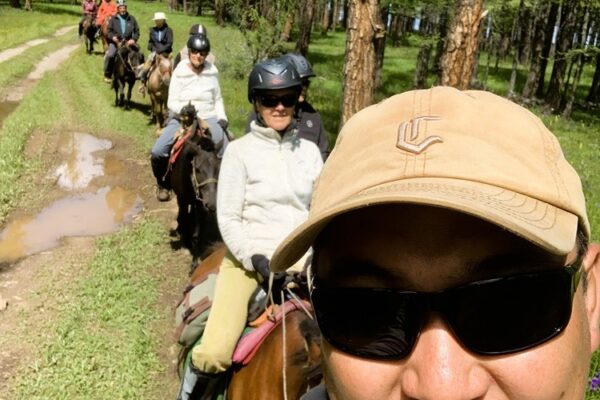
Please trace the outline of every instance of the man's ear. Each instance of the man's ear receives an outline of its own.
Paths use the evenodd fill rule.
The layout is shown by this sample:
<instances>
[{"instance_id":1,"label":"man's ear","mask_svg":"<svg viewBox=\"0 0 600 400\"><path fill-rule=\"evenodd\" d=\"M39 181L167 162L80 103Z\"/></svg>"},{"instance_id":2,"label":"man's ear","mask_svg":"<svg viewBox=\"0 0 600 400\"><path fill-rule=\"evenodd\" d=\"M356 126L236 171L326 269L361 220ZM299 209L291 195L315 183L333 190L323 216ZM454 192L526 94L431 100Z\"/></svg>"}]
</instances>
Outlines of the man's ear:
<instances>
[{"instance_id":1,"label":"man's ear","mask_svg":"<svg viewBox=\"0 0 600 400\"><path fill-rule=\"evenodd\" d=\"M589 326L591 342L591 349L593 353L600 345L600 244L594 243L589 245L583 261L583 267L587 277L587 286L585 294L585 302Z\"/></svg>"}]
</instances>

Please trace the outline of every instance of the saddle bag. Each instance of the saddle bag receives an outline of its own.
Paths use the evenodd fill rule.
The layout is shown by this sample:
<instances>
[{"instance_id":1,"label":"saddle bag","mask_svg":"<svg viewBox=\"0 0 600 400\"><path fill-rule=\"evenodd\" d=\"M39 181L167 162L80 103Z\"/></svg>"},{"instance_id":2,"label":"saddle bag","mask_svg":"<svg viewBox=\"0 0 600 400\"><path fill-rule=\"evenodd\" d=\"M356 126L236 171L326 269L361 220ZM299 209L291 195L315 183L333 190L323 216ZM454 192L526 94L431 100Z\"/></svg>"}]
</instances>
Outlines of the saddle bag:
<instances>
[{"instance_id":1,"label":"saddle bag","mask_svg":"<svg viewBox=\"0 0 600 400\"><path fill-rule=\"evenodd\" d=\"M218 267L225 253L225 248L223 247L212 254L199 265L190 279L190 283L186 287L183 292L183 296L176 308L175 313L175 323L176 329L174 335L175 340L180 344L187 347L197 341L204 331L214 296L215 285L218 272ZM204 264L212 265L216 265L217 268L202 268Z\"/></svg>"}]
</instances>

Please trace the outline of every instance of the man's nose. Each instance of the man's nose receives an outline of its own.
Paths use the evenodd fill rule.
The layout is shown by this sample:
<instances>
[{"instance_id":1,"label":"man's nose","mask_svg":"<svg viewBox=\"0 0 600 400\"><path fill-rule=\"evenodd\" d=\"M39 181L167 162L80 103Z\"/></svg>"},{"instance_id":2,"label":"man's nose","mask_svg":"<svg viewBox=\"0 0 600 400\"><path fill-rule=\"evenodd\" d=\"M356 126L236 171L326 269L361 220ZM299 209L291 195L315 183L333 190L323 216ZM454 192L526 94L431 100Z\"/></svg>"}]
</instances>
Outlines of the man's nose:
<instances>
[{"instance_id":1,"label":"man's nose","mask_svg":"<svg viewBox=\"0 0 600 400\"><path fill-rule=\"evenodd\" d=\"M488 391L492 382L491 376L479 359L462 347L441 317L434 314L430 318L422 331L408 360L402 378L401 384L403 395L410 399L429 400L464 400L483 399Z\"/></svg>"}]
</instances>

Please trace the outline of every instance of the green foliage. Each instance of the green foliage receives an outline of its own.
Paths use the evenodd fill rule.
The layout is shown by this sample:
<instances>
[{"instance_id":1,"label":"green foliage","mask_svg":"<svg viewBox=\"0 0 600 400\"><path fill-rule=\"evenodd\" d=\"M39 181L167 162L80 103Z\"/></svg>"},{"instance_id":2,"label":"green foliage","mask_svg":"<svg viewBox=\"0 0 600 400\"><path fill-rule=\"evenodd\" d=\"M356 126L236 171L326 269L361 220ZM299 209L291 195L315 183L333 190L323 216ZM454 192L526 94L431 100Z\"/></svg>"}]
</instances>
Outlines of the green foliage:
<instances>
[{"instance_id":1,"label":"green foliage","mask_svg":"<svg viewBox=\"0 0 600 400\"><path fill-rule=\"evenodd\" d=\"M296 0L283 0L275 2L257 2L251 5L246 2L234 1L229 1L228 5L233 17L235 23L244 35L248 47L252 56L253 63L269 58L281 53L284 43L284 39L282 36L284 26L289 16L294 13L298 5Z\"/></svg>"}]
</instances>

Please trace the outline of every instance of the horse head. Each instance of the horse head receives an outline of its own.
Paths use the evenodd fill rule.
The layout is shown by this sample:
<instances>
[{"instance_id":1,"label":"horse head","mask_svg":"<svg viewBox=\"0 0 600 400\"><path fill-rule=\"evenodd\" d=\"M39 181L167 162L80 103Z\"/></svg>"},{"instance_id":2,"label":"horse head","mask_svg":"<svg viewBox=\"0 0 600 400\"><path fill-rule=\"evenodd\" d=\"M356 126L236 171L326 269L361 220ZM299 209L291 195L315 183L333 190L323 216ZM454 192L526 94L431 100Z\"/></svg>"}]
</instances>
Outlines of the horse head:
<instances>
[{"instance_id":1,"label":"horse head","mask_svg":"<svg viewBox=\"0 0 600 400\"><path fill-rule=\"evenodd\" d=\"M209 131L207 127L203 127L205 121L201 121L200 126L196 134L193 142L188 141L191 147L193 155L192 164L192 183L196 194L196 198L201 201L205 208L213 213L216 209L216 201L218 177L220 168L220 160L217 156L217 152Z\"/></svg>"},{"instance_id":2,"label":"horse head","mask_svg":"<svg viewBox=\"0 0 600 400\"><path fill-rule=\"evenodd\" d=\"M143 64L144 60L143 55L140 51L139 47L136 45L132 45L130 46L124 46L128 49L127 54L127 59L126 57L127 63L128 63L130 68L134 71L141 65Z\"/></svg>"},{"instance_id":3,"label":"horse head","mask_svg":"<svg viewBox=\"0 0 600 400\"><path fill-rule=\"evenodd\" d=\"M160 83L168 87L169 86L172 73L172 62L170 57L159 54L155 59L156 68L158 71L160 78Z\"/></svg>"}]
</instances>

